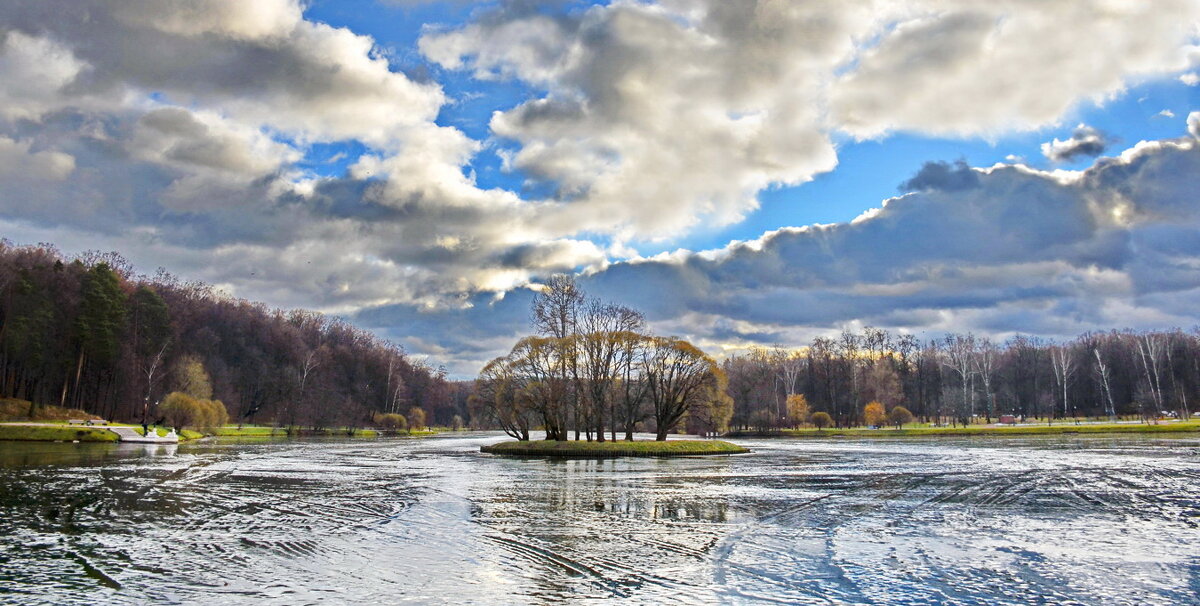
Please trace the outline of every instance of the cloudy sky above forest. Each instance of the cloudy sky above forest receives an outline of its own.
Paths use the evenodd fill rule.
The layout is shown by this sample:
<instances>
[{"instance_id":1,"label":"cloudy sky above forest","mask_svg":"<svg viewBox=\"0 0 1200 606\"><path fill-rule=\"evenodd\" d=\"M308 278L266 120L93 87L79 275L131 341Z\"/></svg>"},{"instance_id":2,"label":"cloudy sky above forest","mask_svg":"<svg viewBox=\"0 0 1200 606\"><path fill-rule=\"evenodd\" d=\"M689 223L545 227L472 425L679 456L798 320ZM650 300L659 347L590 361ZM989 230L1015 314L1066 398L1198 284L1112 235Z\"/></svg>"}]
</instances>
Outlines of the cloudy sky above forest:
<instances>
[{"instance_id":1,"label":"cloudy sky above forest","mask_svg":"<svg viewBox=\"0 0 1200 606\"><path fill-rule=\"evenodd\" d=\"M795 1L791 0L498 1L428 0L11 0L0 4L0 235L18 244L53 242L66 253L115 249L148 275L158 269L216 285L234 296L339 314L466 378L526 331L531 288L555 272L575 273L590 294L642 309L656 332L684 336L717 355L757 344L801 345L814 337L869 325L927 337L968 330L1002 339L1020 332L1061 339L1096 329L1185 327L1200 321L1200 0Z\"/></svg>"}]
</instances>

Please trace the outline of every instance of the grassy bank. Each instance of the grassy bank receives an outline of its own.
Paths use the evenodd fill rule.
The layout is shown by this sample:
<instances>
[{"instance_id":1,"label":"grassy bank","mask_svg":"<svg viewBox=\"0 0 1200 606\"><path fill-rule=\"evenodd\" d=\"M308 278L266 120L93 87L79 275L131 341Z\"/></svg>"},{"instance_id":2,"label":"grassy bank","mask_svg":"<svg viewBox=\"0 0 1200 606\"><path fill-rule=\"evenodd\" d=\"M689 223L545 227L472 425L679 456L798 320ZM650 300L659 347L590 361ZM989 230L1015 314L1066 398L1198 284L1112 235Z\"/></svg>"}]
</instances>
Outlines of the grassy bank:
<instances>
[{"instance_id":1,"label":"grassy bank","mask_svg":"<svg viewBox=\"0 0 1200 606\"><path fill-rule=\"evenodd\" d=\"M222 437L285 437L288 435L285 428L266 426L224 426L211 429L210 431L211 435Z\"/></svg>"},{"instance_id":2,"label":"grassy bank","mask_svg":"<svg viewBox=\"0 0 1200 606\"><path fill-rule=\"evenodd\" d=\"M55 406L36 406L33 417L29 416L31 405L30 401L7 398L2 398L0 402L0 421L63 422L72 419L79 419L86 420L99 418L96 416L77 409L63 408Z\"/></svg>"},{"instance_id":3,"label":"grassy bank","mask_svg":"<svg viewBox=\"0 0 1200 606\"><path fill-rule=\"evenodd\" d=\"M8 440L21 441L56 441L105 442L118 442L118 435L100 427L60 426L41 426L0 424L0 441Z\"/></svg>"},{"instance_id":4,"label":"grassy bank","mask_svg":"<svg viewBox=\"0 0 1200 606\"><path fill-rule=\"evenodd\" d=\"M1007 436L1032 435L1159 433L1175 433L1200 432L1200 422L1171 422L1155 424L1085 424L1031 425L1013 426L923 427L900 429L888 428L874 429L864 428L830 429L821 430L811 429L786 430L765 434L738 433L733 435L755 435L764 437L831 438L835 437L876 438L1003 435Z\"/></svg>"},{"instance_id":5,"label":"grassy bank","mask_svg":"<svg viewBox=\"0 0 1200 606\"><path fill-rule=\"evenodd\" d=\"M526 456L571 457L618 457L623 456L660 457L749 453L747 449L727 442L715 440L698 440L650 441L641 441L590 442L582 441L510 441L480 448L482 452L494 454Z\"/></svg>"}]
</instances>

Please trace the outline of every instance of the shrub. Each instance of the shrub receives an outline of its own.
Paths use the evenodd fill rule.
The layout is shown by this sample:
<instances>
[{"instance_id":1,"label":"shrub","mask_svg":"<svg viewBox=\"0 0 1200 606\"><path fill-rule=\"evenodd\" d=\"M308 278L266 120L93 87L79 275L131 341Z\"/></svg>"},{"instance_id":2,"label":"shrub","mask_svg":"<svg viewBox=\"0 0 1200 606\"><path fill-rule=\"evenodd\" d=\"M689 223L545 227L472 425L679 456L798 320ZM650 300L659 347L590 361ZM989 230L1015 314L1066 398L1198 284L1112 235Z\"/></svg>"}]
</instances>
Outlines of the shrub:
<instances>
[{"instance_id":1,"label":"shrub","mask_svg":"<svg viewBox=\"0 0 1200 606\"><path fill-rule=\"evenodd\" d=\"M386 414L377 414L374 419L375 423L382 428L390 430L403 430L407 429L408 425L407 419L403 415L396 413L390 413Z\"/></svg>"},{"instance_id":2,"label":"shrub","mask_svg":"<svg viewBox=\"0 0 1200 606\"><path fill-rule=\"evenodd\" d=\"M810 422L820 430L832 425L833 421L829 414L825 412L818 412L811 415Z\"/></svg>"},{"instance_id":3,"label":"shrub","mask_svg":"<svg viewBox=\"0 0 1200 606\"><path fill-rule=\"evenodd\" d=\"M892 409L888 416L888 419L891 423L896 425L898 429L901 429L904 424L913 422L914 417L909 410L902 406L897 406Z\"/></svg>"},{"instance_id":4,"label":"shrub","mask_svg":"<svg viewBox=\"0 0 1200 606\"><path fill-rule=\"evenodd\" d=\"M183 392L172 392L164 400L159 409L168 425L182 429L187 427L200 428L209 428L221 426L227 424L229 419L228 413L224 404L218 400L197 399Z\"/></svg>"},{"instance_id":5,"label":"shrub","mask_svg":"<svg viewBox=\"0 0 1200 606\"><path fill-rule=\"evenodd\" d=\"M415 430L420 430L425 428L426 416L425 411L418 407L414 407L409 410L408 420L409 428Z\"/></svg>"}]
</instances>

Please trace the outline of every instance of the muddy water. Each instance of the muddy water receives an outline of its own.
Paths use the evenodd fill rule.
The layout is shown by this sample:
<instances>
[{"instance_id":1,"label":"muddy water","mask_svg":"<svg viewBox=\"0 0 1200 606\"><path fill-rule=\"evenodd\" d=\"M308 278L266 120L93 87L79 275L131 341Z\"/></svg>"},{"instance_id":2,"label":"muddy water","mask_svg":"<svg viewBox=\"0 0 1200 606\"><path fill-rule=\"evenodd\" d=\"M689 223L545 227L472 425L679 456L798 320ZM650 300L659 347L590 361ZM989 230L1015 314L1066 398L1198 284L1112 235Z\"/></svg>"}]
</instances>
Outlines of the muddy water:
<instances>
[{"instance_id":1,"label":"muddy water","mask_svg":"<svg viewBox=\"0 0 1200 606\"><path fill-rule=\"evenodd\" d=\"M755 452L721 459L515 460L479 454L478 447L499 436L456 436L421 440L232 442L173 447L0 443L0 602L22 604L207 603L211 604L414 603L493 604L558 603L570 598L599 603L979 604L1200 604L1200 440L1102 437L916 441L741 441Z\"/></svg>"}]
</instances>

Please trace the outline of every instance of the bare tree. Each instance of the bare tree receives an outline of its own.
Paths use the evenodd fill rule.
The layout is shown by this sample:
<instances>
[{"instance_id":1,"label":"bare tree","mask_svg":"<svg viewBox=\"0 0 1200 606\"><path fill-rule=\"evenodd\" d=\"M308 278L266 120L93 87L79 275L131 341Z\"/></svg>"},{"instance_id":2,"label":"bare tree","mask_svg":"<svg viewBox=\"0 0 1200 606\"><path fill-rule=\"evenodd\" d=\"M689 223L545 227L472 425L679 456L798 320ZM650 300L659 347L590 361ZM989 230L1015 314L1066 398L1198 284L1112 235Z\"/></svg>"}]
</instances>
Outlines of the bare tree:
<instances>
[{"instance_id":1,"label":"bare tree","mask_svg":"<svg viewBox=\"0 0 1200 606\"><path fill-rule=\"evenodd\" d=\"M637 311L621 306L593 301L585 306L579 322L580 331L574 351L578 352L579 362L576 366L584 397L583 415L589 422L588 437L593 429L599 442L604 442L605 421L604 414L608 409L610 419L615 419L615 398L612 392L619 379L622 348L628 333L636 333L644 327L644 317Z\"/></svg>"},{"instance_id":2,"label":"bare tree","mask_svg":"<svg viewBox=\"0 0 1200 606\"><path fill-rule=\"evenodd\" d=\"M530 437L530 430L536 421L536 417L528 405L529 401L520 391L519 378L515 375L513 361L507 356L494 359L484 366L476 382L476 393L472 397L472 404L476 406L485 417L497 423L506 434L521 441L528 441Z\"/></svg>"},{"instance_id":3,"label":"bare tree","mask_svg":"<svg viewBox=\"0 0 1200 606\"><path fill-rule=\"evenodd\" d=\"M1137 347L1138 358L1141 364L1150 397L1155 408L1155 414L1163 410L1164 406L1160 376L1162 358L1166 343L1165 335L1158 333L1146 333L1141 335L1131 335Z\"/></svg>"},{"instance_id":4,"label":"bare tree","mask_svg":"<svg viewBox=\"0 0 1200 606\"><path fill-rule=\"evenodd\" d=\"M974 369L983 383L984 393L987 406L987 422L990 423L995 413L995 395L991 385L996 362L999 351L996 345L988 338L981 338L974 356Z\"/></svg>"},{"instance_id":5,"label":"bare tree","mask_svg":"<svg viewBox=\"0 0 1200 606\"><path fill-rule=\"evenodd\" d=\"M149 412L149 403L151 399L155 380L155 376L162 363L169 344L169 340L164 342L157 352L141 365L142 372L146 377L146 392L143 401L143 406L141 420L143 424L147 423Z\"/></svg>"},{"instance_id":6,"label":"bare tree","mask_svg":"<svg viewBox=\"0 0 1200 606\"><path fill-rule=\"evenodd\" d=\"M1115 420L1116 416L1115 406L1113 398L1110 380L1112 372L1110 367L1105 364L1098 347L1093 347L1092 351L1097 364L1096 369L1096 373L1099 379L1105 397L1106 411L1110 420Z\"/></svg>"},{"instance_id":7,"label":"bare tree","mask_svg":"<svg viewBox=\"0 0 1200 606\"><path fill-rule=\"evenodd\" d=\"M965 335L946 335L944 352L945 358L944 365L958 375L960 381L962 398L961 404L965 409L967 421L974 416L974 399L972 391L973 364L976 347L974 336L969 333Z\"/></svg>"},{"instance_id":8,"label":"bare tree","mask_svg":"<svg viewBox=\"0 0 1200 606\"><path fill-rule=\"evenodd\" d=\"M806 360L800 351L786 349L777 344L770 353L771 364L775 371L776 378L782 389L782 399L786 402L786 397L796 393L798 380L804 369ZM772 399L775 406L774 414L777 420L783 417L786 411L780 405L781 398L777 397Z\"/></svg>"},{"instance_id":9,"label":"bare tree","mask_svg":"<svg viewBox=\"0 0 1200 606\"><path fill-rule=\"evenodd\" d=\"M1073 353L1070 347L1066 345L1057 345L1050 348L1050 358L1053 372L1062 397L1062 413L1064 418L1072 417L1069 405L1068 389L1075 371L1075 365L1073 361Z\"/></svg>"},{"instance_id":10,"label":"bare tree","mask_svg":"<svg viewBox=\"0 0 1200 606\"><path fill-rule=\"evenodd\" d=\"M578 388L579 378L577 340L570 338L578 334L578 323L585 301L585 295L570 275L556 274L549 279L541 292L536 295L531 306L532 320L537 333L554 339L551 343L560 349L555 357L557 365L554 372L564 385L570 383ZM578 389L571 389L566 394L564 414L569 414L574 422L575 438L579 439L584 419L580 406ZM564 426L571 425L567 419Z\"/></svg>"}]
</instances>

